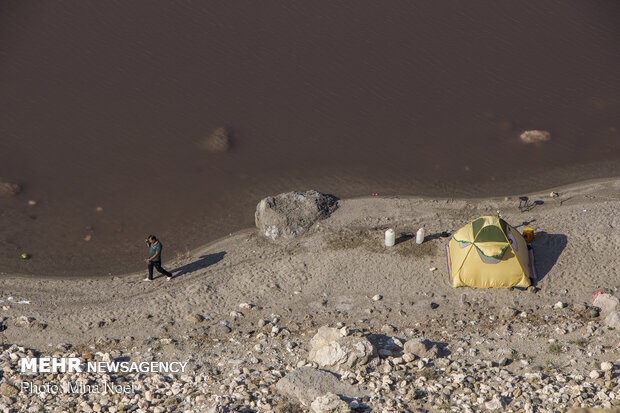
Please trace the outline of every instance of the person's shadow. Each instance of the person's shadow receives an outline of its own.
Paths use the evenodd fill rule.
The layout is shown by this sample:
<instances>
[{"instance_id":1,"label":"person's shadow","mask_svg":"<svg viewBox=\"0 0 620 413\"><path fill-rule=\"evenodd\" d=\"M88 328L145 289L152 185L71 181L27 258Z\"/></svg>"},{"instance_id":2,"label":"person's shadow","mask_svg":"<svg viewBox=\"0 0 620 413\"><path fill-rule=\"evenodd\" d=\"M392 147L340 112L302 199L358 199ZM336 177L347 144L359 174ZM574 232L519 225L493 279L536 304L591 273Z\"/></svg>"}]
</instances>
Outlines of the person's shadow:
<instances>
[{"instance_id":1,"label":"person's shadow","mask_svg":"<svg viewBox=\"0 0 620 413\"><path fill-rule=\"evenodd\" d=\"M222 260L226 254L225 250L217 253L204 255L199 258L198 260L177 268L171 270L170 272L173 273L174 278L208 267Z\"/></svg>"},{"instance_id":2,"label":"person's shadow","mask_svg":"<svg viewBox=\"0 0 620 413\"><path fill-rule=\"evenodd\" d=\"M556 263L567 244L567 237L563 234L550 234L543 231L535 233L535 239L533 243L534 255L534 262L536 269L536 278L531 281L534 285L541 281L549 272Z\"/></svg>"}]
</instances>

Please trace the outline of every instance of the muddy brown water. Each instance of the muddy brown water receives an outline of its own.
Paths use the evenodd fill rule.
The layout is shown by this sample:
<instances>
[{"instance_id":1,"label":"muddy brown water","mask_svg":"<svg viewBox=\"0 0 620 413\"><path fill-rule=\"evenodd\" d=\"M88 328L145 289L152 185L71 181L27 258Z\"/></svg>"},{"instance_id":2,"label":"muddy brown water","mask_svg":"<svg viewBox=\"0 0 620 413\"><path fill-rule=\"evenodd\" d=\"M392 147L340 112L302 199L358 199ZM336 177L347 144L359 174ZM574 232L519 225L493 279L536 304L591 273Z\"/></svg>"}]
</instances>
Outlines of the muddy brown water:
<instances>
[{"instance_id":1,"label":"muddy brown water","mask_svg":"<svg viewBox=\"0 0 620 413\"><path fill-rule=\"evenodd\" d=\"M620 3L613 1L467 1L216 2L114 1L3 1L0 5L0 176L22 184L24 192L10 199L0 199L0 272L64 276L121 274L140 269L146 254L143 237L153 232L163 240L165 259L253 224L254 207L262 197L284 191L316 189L342 197L403 194L450 197L519 194L590 178L618 176L620 166ZM203 138L220 125L230 128L233 145L228 153L210 154L201 149ZM522 144L518 134L527 129L549 130L552 140L541 144ZM19 259L22 251L33 255L27 262Z\"/></svg>"}]
</instances>

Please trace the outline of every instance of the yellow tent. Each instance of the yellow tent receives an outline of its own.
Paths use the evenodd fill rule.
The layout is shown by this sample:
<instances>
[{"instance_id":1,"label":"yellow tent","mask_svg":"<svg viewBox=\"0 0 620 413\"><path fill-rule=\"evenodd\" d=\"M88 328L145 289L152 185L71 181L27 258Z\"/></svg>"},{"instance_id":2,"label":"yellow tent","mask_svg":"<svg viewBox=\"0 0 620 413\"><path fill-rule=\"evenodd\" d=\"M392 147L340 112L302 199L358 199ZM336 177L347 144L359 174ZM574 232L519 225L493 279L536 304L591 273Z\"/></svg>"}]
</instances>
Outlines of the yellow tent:
<instances>
[{"instance_id":1,"label":"yellow tent","mask_svg":"<svg viewBox=\"0 0 620 413\"><path fill-rule=\"evenodd\" d=\"M483 216L466 225L454 233L447 247L448 263L451 279L454 287L467 286L482 288L530 287L530 253L526 242L521 234L502 219L496 216Z\"/></svg>"}]
</instances>

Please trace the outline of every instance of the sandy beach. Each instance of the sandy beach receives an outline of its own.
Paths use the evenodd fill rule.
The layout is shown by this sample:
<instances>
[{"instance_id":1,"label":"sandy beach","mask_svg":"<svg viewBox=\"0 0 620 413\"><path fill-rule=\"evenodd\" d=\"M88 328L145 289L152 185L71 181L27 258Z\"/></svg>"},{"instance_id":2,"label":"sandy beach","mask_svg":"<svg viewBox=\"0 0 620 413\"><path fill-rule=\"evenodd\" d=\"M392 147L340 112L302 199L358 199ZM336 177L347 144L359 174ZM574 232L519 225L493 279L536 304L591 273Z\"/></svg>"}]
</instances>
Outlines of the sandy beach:
<instances>
[{"instance_id":1,"label":"sandy beach","mask_svg":"<svg viewBox=\"0 0 620 413\"><path fill-rule=\"evenodd\" d=\"M320 326L345 326L352 331L399 337L402 342L420 336L445 345L455 357L461 349L470 361L497 360L500 349L528 361L501 367L515 374L552 363L558 374L580 374L587 377L594 364L604 362L620 363L618 331L604 327L602 317L588 318L593 293L602 289L618 295L618 256L620 252L620 179L586 182L530 195L528 211L519 210L519 197L508 197L470 200L399 197L376 197L339 200L339 208L328 218L317 223L308 233L286 244L272 242L251 228L192 251L180 260L166 263L176 277L168 283L163 277L143 283L144 272L109 278L88 278L67 280L5 276L0 281L2 327L0 336L6 352L15 352L15 345L43 354L70 353L81 357L89 353L123 352L134 358L189 360L189 375L217 383L235 374L279 370L281 375L308 362L308 343ZM440 234L453 232L478 216L497 214L521 231L526 225L536 229L534 248L537 276L529 290L453 288L449 282L444 248L449 239ZM180 402L181 411L201 411L207 407L239 411L270 411L288 399L272 389L261 398L232 398L230 388L210 385L209 389ZM618 406L620 395L618 376L614 374L602 385L619 399L567 399L562 406ZM438 407L439 399L405 400L394 411L424 411ZM3 397L4 406L41 403L20 393L13 398ZM394 228L400 242L388 249L382 244L385 229ZM364 405L384 409L391 407L385 397L371 398ZM515 396L501 408L521 412L525 405ZM422 226L426 231L426 241L418 246L412 236ZM541 400L537 411L558 411L550 401ZM93 405L92 399L74 400L72 406ZM506 308L515 309L515 321L505 320ZM553 342L560 346L558 353L546 351ZM255 355L257 345L265 348L263 356ZM472 404L471 409L484 408L485 399L481 405ZM390 364L390 355L379 362Z\"/></svg>"}]
</instances>

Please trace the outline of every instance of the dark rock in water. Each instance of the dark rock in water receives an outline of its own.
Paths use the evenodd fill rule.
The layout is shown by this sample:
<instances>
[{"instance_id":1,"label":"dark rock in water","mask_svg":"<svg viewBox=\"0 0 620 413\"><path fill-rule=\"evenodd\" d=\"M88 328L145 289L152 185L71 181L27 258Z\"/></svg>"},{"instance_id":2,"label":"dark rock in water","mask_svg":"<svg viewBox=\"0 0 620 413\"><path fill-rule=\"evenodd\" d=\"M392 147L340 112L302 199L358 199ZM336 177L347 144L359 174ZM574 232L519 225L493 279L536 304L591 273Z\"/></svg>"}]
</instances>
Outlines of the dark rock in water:
<instances>
[{"instance_id":1,"label":"dark rock in water","mask_svg":"<svg viewBox=\"0 0 620 413\"><path fill-rule=\"evenodd\" d=\"M231 143L230 134L228 130L223 127L221 127L214 130L203 142L202 147L206 150L213 153L222 152L227 152L230 148Z\"/></svg>"},{"instance_id":2,"label":"dark rock in water","mask_svg":"<svg viewBox=\"0 0 620 413\"><path fill-rule=\"evenodd\" d=\"M303 234L319 220L327 218L336 210L338 206L336 197L311 190L312 191L283 193L273 197L268 197L259 202L256 209L255 218L256 225L262 235L273 240L294 238Z\"/></svg>"},{"instance_id":3,"label":"dark rock in water","mask_svg":"<svg viewBox=\"0 0 620 413\"><path fill-rule=\"evenodd\" d=\"M10 182L0 178L0 197L8 197L16 195L20 192L21 192L21 187L17 184Z\"/></svg>"}]
</instances>

